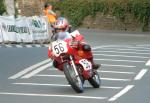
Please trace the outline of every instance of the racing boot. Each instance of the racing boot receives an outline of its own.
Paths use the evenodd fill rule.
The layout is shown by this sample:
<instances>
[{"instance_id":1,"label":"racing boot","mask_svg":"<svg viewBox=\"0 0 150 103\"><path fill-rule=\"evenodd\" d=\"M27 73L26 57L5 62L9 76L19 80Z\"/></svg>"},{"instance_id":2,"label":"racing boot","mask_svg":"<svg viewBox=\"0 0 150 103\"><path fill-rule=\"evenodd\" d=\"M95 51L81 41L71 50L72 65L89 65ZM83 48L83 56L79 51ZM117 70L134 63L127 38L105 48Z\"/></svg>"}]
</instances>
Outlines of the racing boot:
<instances>
[{"instance_id":1,"label":"racing boot","mask_svg":"<svg viewBox=\"0 0 150 103\"><path fill-rule=\"evenodd\" d=\"M97 69L101 67L101 64L93 64L93 69L97 70Z\"/></svg>"}]
</instances>

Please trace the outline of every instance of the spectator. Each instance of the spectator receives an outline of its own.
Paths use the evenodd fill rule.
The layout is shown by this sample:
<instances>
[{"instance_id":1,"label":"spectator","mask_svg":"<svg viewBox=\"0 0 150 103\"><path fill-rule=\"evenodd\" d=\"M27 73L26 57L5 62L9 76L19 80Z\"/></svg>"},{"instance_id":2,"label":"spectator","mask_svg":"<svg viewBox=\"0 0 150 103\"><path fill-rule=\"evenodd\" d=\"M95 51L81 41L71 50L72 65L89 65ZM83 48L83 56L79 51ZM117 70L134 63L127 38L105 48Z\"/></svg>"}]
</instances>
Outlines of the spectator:
<instances>
[{"instance_id":1,"label":"spectator","mask_svg":"<svg viewBox=\"0 0 150 103\"><path fill-rule=\"evenodd\" d=\"M43 9L44 14L48 17L48 21L50 24L54 24L56 21L56 13L52 10L53 6L51 4L47 3L44 5L44 11Z\"/></svg>"}]
</instances>

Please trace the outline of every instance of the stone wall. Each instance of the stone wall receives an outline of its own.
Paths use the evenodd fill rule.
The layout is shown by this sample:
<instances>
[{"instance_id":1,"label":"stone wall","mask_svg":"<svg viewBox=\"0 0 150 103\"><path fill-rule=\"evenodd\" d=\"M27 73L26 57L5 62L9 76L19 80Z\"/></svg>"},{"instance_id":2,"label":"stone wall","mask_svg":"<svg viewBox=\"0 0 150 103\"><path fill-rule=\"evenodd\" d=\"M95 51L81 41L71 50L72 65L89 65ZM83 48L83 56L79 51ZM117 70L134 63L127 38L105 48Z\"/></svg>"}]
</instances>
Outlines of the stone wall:
<instances>
[{"instance_id":1,"label":"stone wall","mask_svg":"<svg viewBox=\"0 0 150 103\"><path fill-rule=\"evenodd\" d=\"M23 16L27 16L40 15L43 13L42 11L44 7L44 3L46 2L55 1L60 1L58 0L16 0L18 4L18 6L19 14Z\"/></svg>"},{"instance_id":2,"label":"stone wall","mask_svg":"<svg viewBox=\"0 0 150 103\"><path fill-rule=\"evenodd\" d=\"M43 3L41 0L17 0L18 4L18 8L19 14L23 16L27 16L40 15L42 13L42 9Z\"/></svg>"},{"instance_id":3,"label":"stone wall","mask_svg":"<svg viewBox=\"0 0 150 103\"><path fill-rule=\"evenodd\" d=\"M100 13L97 13L97 14L93 20L93 17L89 16L88 16L84 19L82 27L91 28L95 28L107 30L120 30L135 31L139 31L143 30L140 28L142 28L140 22L137 21L139 20L137 20L132 16L130 14L126 15L126 19L125 17L124 21L118 19L118 18L110 16L111 15L104 15ZM45 1L46 2L53 1L61 1L59 0L17 0L20 12L20 15L27 16L41 15L43 13L42 10L44 6ZM150 22L149 24L148 31L150 31ZM58 12L59 13L55 12L59 15L61 14Z\"/></svg>"},{"instance_id":4,"label":"stone wall","mask_svg":"<svg viewBox=\"0 0 150 103\"><path fill-rule=\"evenodd\" d=\"M15 14L14 1L15 0L5 0L5 4L7 11L7 15L14 15Z\"/></svg>"},{"instance_id":5,"label":"stone wall","mask_svg":"<svg viewBox=\"0 0 150 103\"><path fill-rule=\"evenodd\" d=\"M96 28L106 30L117 30L132 31L141 31L142 29L142 27L139 21L129 14L127 15L126 16L124 20L121 20L115 17L108 15L104 15L100 13L97 13L97 14L94 19L92 16L88 16L85 18L81 27L92 28ZM150 21L149 24L148 31L150 31Z\"/></svg>"}]
</instances>

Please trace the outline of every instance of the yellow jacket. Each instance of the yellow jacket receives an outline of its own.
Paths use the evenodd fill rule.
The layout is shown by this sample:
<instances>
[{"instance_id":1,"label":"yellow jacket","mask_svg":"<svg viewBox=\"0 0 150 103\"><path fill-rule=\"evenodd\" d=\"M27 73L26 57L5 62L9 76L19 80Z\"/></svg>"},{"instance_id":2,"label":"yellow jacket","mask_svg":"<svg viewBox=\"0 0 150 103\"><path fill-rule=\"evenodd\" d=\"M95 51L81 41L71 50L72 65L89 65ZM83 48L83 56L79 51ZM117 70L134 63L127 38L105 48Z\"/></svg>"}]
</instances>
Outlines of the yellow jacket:
<instances>
[{"instance_id":1,"label":"yellow jacket","mask_svg":"<svg viewBox=\"0 0 150 103\"><path fill-rule=\"evenodd\" d=\"M47 10L43 10L44 14L48 17L48 21L52 24L56 22L56 14L52 13L49 12L49 9L45 9Z\"/></svg>"}]
</instances>

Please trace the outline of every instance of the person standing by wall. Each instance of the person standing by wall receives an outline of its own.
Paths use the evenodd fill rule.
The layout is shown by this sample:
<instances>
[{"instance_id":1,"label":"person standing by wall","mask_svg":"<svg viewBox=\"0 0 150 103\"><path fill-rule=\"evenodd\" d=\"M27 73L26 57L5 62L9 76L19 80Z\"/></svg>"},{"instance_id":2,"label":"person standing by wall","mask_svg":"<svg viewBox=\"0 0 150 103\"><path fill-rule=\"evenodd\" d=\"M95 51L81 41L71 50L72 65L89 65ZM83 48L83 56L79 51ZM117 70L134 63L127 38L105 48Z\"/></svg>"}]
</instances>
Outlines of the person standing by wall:
<instances>
[{"instance_id":1,"label":"person standing by wall","mask_svg":"<svg viewBox=\"0 0 150 103\"><path fill-rule=\"evenodd\" d=\"M44 5L44 10L43 11L46 16L47 16L48 20L48 22L52 25L56 22L56 18L57 18L56 14L53 10L52 11L53 7L51 4L47 3Z\"/></svg>"}]
</instances>

